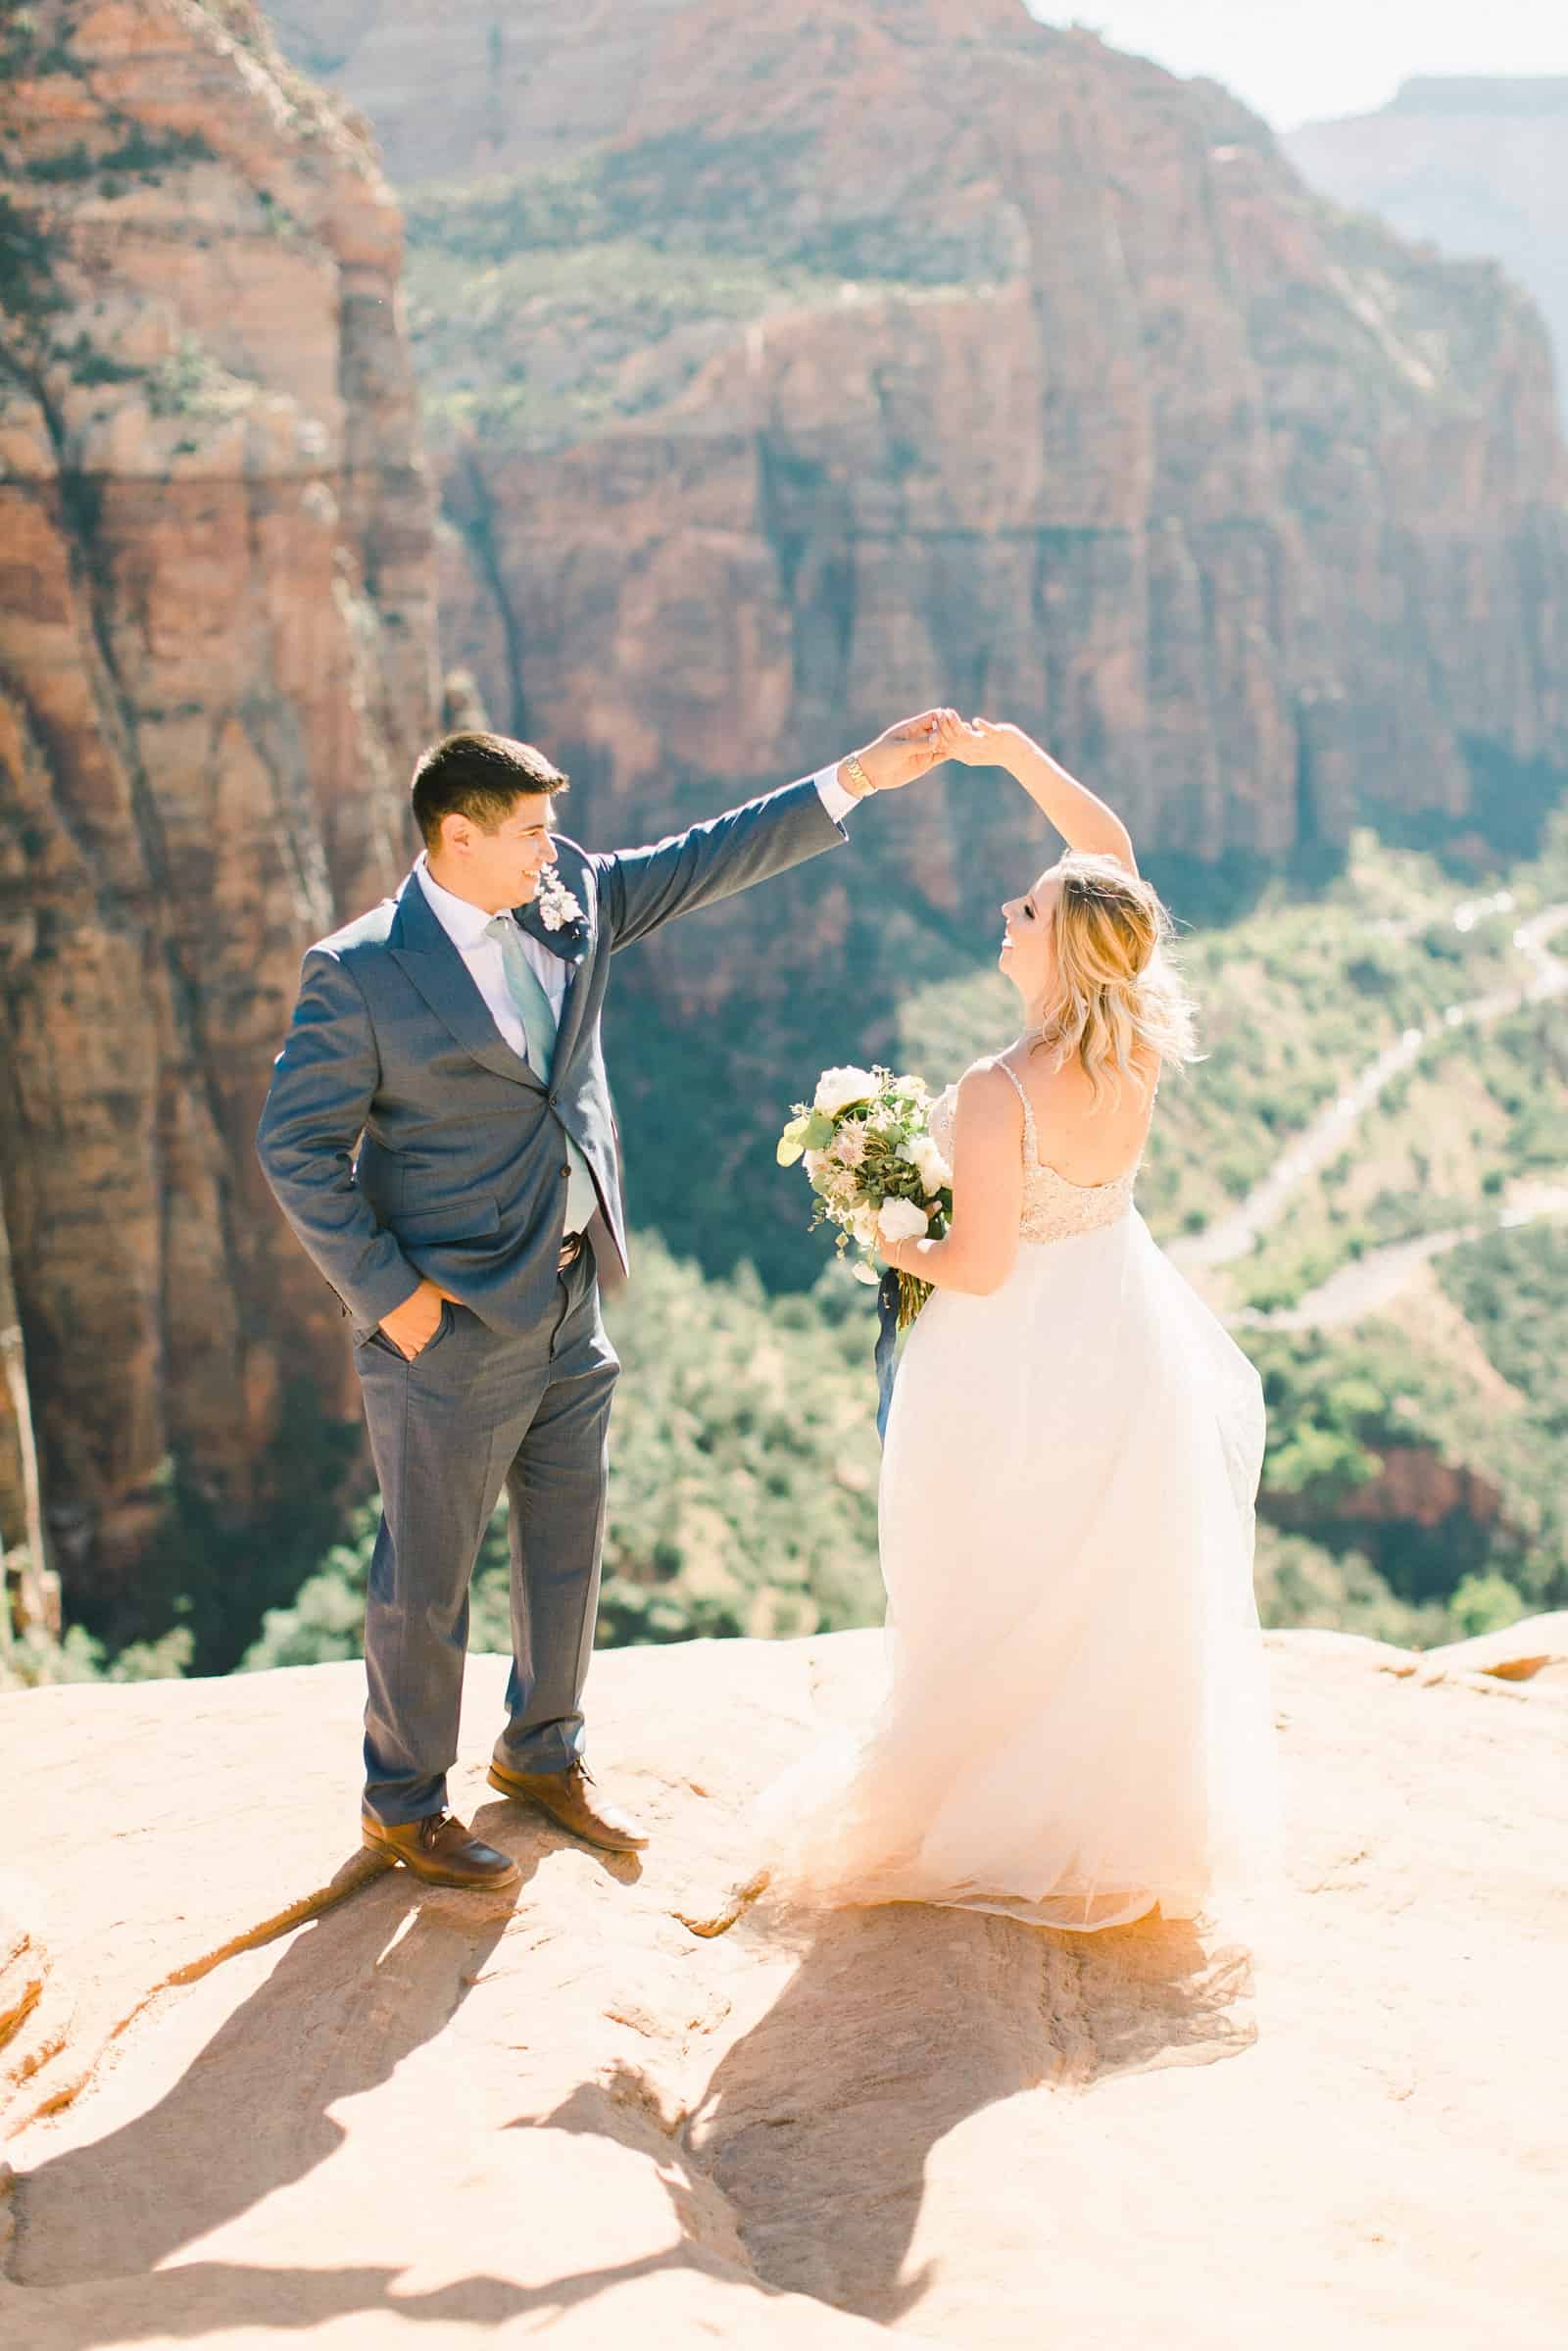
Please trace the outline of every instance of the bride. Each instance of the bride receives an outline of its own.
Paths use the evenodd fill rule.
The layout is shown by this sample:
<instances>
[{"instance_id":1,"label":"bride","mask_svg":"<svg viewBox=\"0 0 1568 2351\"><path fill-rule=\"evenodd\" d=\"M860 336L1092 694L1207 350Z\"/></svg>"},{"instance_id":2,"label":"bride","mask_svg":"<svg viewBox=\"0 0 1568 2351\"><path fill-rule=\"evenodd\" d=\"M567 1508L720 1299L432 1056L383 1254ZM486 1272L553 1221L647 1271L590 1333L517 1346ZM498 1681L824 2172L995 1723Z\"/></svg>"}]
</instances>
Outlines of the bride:
<instances>
[{"instance_id":1,"label":"bride","mask_svg":"<svg viewBox=\"0 0 1568 2351\"><path fill-rule=\"evenodd\" d=\"M1014 1043L976 1063L932 1105L932 1135L953 1168L954 1214L948 1235L884 1249L889 1264L935 1286L906 1344L887 1430L880 1489L880 1553L888 1599L888 1696L874 1723L814 1752L764 1794L758 1819L763 1867L700 1933L721 1932L762 1888L807 1906L911 1901L961 1906L1077 1932L1209 1913L1231 1889L1255 1892L1277 1866L1274 1730L1252 1584L1252 1514L1265 1432L1258 1375L1152 1239L1133 1198L1163 1068L1195 1058L1192 1012L1168 955L1169 921L1116 814L1013 725L937 718L944 756L1010 770L1068 845L1066 856L1006 906L1000 964L1021 999L1023 1025Z\"/></svg>"}]
</instances>

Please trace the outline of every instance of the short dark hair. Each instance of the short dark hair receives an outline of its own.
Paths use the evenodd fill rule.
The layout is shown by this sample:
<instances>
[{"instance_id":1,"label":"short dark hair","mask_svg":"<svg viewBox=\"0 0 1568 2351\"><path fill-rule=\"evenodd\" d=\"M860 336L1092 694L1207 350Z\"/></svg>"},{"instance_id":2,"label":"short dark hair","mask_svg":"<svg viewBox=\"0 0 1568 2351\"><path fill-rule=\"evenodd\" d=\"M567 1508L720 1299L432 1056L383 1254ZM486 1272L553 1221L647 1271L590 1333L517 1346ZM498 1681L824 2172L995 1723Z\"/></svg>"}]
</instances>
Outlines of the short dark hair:
<instances>
[{"instance_id":1,"label":"short dark hair","mask_svg":"<svg viewBox=\"0 0 1568 2351\"><path fill-rule=\"evenodd\" d=\"M569 789L568 778L536 747L489 731L471 730L449 734L420 755L415 770L411 793L414 815L428 850L439 847L441 822L450 813L462 813L489 833L506 820L519 798L560 795Z\"/></svg>"}]
</instances>

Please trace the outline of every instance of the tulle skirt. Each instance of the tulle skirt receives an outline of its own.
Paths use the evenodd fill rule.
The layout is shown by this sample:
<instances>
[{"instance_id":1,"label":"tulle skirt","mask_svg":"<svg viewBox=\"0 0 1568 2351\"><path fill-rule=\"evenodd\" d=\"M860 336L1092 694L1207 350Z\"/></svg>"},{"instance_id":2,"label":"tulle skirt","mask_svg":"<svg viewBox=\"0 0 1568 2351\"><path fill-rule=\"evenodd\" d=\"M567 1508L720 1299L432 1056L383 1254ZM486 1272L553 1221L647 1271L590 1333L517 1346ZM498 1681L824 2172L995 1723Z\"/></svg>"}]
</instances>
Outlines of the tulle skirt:
<instances>
[{"instance_id":1,"label":"tulle skirt","mask_svg":"<svg viewBox=\"0 0 1568 2351\"><path fill-rule=\"evenodd\" d=\"M935 1293L906 1341L887 1434L880 1489L881 1559L888 1599L885 1701L858 1730L830 1732L761 1798L756 1827L774 1896L813 1905L914 1901L964 1906L1083 1933L1122 1925L1158 1907L1163 1917L1195 1919L1273 1888L1281 1866L1277 1763L1267 1669L1252 1589L1253 1507L1265 1435L1260 1381L1250 1362L1161 1251L1135 1209L1109 1226L1041 1246L1022 1246L1009 1278L989 1298Z\"/></svg>"}]
</instances>

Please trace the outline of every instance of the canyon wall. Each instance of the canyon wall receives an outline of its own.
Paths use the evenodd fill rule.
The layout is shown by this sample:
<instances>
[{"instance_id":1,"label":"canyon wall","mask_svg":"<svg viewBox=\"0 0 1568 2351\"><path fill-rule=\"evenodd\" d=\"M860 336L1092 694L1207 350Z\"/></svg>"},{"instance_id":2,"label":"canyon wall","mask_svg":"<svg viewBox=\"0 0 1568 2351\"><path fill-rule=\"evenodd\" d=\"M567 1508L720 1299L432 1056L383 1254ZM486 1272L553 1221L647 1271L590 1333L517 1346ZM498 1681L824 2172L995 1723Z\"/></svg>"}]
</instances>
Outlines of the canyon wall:
<instances>
[{"instance_id":1,"label":"canyon wall","mask_svg":"<svg viewBox=\"0 0 1568 2351\"><path fill-rule=\"evenodd\" d=\"M368 109L410 202L414 325L450 526L441 602L449 651L474 666L493 711L577 759L600 833L707 807L727 785L791 773L902 710L944 698L1015 714L1095 774L1151 845L1204 860L1340 843L1358 813L1452 826L1508 795L1546 796L1568 772L1568 527L1547 344L1538 315L1492 265L1446 263L1310 194L1264 125L1213 84L1184 83L1083 33L1038 25L1015 0L733 9L715 0L498 11L485 0L305 9L282 0L280 30ZM965 802L901 825L893 867L936 909L965 906L964 869L990 897L998 858L1033 855L1034 825L1005 818L977 873Z\"/></svg>"},{"instance_id":2,"label":"canyon wall","mask_svg":"<svg viewBox=\"0 0 1568 2351\"><path fill-rule=\"evenodd\" d=\"M798 1L760 14L717 1L279 0L271 32L248 0L39 0L0 23L0 999L5 1022L0 1178L53 1537L72 1611L110 1625L114 1596L167 1571L171 1507L257 1525L326 1473L315 1438L354 1413L337 1308L281 1227L249 1143L305 942L395 882L413 849L401 802L412 753L435 720L437 560L448 655L472 670L495 721L546 743L573 772L572 828L597 843L648 835L832 757L900 712L941 698L1022 718L1117 800L1172 874L1335 850L1358 813L1428 827L1491 826L1568 777L1568 529L1547 346L1538 316L1493 265L1446 263L1312 196L1262 124L1224 94L1032 20L1015 0ZM956 774L855 816L855 851L657 941L624 975L611 1024L635 1210L714 1266L749 1253L772 1275L815 1259L770 1164L769 1129L821 1061L889 1050L900 993L991 952L996 897L1051 852L1033 810L1000 779ZM702 1151L672 1150L674 1102L725 1105ZM410 357L419 369L444 517L434 543ZM409 332L404 333L401 227L361 107L410 209Z\"/></svg>"},{"instance_id":3,"label":"canyon wall","mask_svg":"<svg viewBox=\"0 0 1568 2351\"><path fill-rule=\"evenodd\" d=\"M156 1576L176 1489L218 1523L254 1518L312 1475L290 1412L308 1396L310 1421L354 1411L338 1308L284 1230L255 1164L251 1137L307 942L392 885L407 865L406 776L434 713L431 512L400 312L401 220L359 125L285 64L249 0L40 0L4 29L1 226L6 317L0 396L0 986L4 1024L0 1175L51 1529L72 1613L92 1618L126 1580Z\"/></svg>"},{"instance_id":4,"label":"canyon wall","mask_svg":"<svg viewBox=\"0 0 1568 2351\"><path fill-rule=\"evenodd\" d=\"M1221 90L1034 21L1016 0L794 0L760 13L710 0L495 8L491 0L277 0L279 36L368 112L409 209L411 329L444 510L440 599L446 656L473 668L496 722L546 744L574 776L570 826L600 845L656 832L830 759L901 713L943 700L1021 719L1122 807L1181 914L1199 917L1261 870L1330 868L1357 819L1426 839L1482 831L1516 847L1568 777L1568 488L1542 319L1494 264L1446 262L1311 192L1264 124ZM624 978L611 1020L635 1207L715 1270L749 1253L772 1280L808 1266L769 1164L768 1129L822 1062L892 1051L894 1002L911 983L994 953L996 905L1054 854L1034 808L1004 779L954 772L855 818L855 852L655 941ZM694 1092L738 1105L716 1153L670 1152L668 1103Z\"/></svg>"}]
</instances>

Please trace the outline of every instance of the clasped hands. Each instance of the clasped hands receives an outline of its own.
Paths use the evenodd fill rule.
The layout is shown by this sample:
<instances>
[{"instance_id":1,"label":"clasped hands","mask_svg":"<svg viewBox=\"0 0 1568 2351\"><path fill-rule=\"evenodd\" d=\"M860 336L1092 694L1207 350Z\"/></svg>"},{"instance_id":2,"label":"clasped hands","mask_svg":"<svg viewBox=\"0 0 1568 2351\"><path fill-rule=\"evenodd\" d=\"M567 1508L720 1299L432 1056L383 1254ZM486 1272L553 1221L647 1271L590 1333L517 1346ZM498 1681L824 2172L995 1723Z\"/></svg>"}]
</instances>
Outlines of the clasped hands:
<instances>
[{"instance_id":1,"label":"clasped hands","mask_svg":"<svg viewBox=\"0 0 1568 2351\"><path fill-rule=\"evenodd\" d=\"M893 725L856 756L874 791L900 789L950 758L970 765L1004 765L1007 741L1013 729L983 718L964 720L951 708L937 708Z\"/></svg>"}]
</instances>

